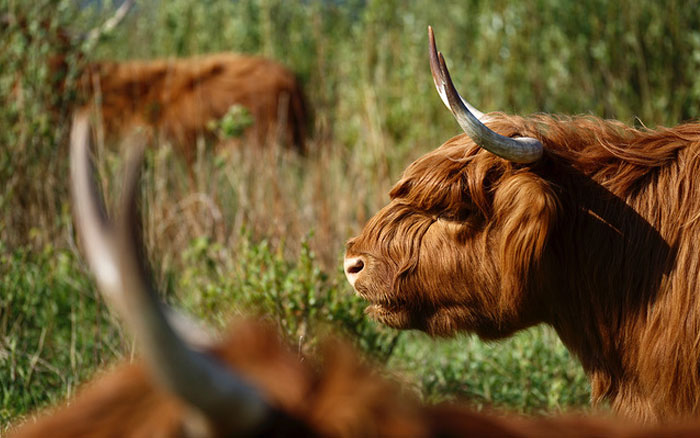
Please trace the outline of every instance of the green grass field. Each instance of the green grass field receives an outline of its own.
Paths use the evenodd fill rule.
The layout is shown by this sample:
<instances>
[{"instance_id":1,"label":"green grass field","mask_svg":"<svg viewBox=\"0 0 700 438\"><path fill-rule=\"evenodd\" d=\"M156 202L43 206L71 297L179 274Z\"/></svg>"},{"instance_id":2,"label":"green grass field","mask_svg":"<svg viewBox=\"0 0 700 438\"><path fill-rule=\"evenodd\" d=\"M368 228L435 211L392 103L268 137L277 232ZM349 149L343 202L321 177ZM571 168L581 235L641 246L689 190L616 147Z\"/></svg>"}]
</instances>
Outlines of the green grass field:
<instances>
[{"instance_id":1,"label":"green grass field","mask_svg":"<svg viewBox=\"0 0 700 438\"><path fill-rule=\"evenodd\" d=\"M267 55L291 67L303 81L314 113L311 152L306 158L272 146L262 153L243 148L215 152L212 146L201 143L192 182L183 162L166 144L149 150L142 191L145 239L153 271L166 300L221 329L236 315L254 313L276 322L293 344L311 355L320 336L332 331L350 338L369 359L386 366L386 375L400 381L428 402L464 398L477 407L491 406L530 414L588 408L589 388L581 368L550 329L540 326L501 342L486 344L471 336L435 341L419 333L397 332L369 322L340 269L343 245L388 199L387 193L407 164L460 132L434 91L427 60L427 25L432 24L459 88L478 108L524 114L535 112L584 113L650 126L671 125L700 114L700 6L674 1L508 2L504 0L455 2L376 0L305 1L263 0L141 1L114 33L106 36L74 65L93 59L122 59L182 56L226 50ZM108 1L77 10L73 1L40 0L32 2L0 1L0 13L25 17L31 37L16 25L3 25L0 53L0 255L0 429L35 410L66 398L99 368L134 355L134 345L99 296L77 248L67 193L67 137L73 92L69 84L63 92L52 88L46 61L61 46L50 30L62 27L79 36L104 20L114 8ZM116 199L121 158L117 148L100 149L100 172L107 199ZM65 111L49 112L56 104Z\"/></svg>"}]
</instances>

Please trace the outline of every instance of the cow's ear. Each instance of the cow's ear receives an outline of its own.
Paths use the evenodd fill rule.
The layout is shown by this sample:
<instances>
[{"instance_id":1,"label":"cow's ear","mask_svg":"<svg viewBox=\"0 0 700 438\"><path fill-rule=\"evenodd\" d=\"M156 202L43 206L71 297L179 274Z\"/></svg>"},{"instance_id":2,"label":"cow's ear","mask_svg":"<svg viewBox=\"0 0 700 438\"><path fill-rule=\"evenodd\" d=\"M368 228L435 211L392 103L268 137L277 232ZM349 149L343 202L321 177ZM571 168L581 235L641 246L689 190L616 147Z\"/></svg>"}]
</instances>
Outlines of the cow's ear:
<instances>
[{"instance_id":1,"label":"cow's ear","mask_svg":"<svg viewBox=\"0 0 700 438\"><path fill-rule=\"evenodd\" d=\"M505 312L516 307L526 292L527 285L538 268L551 231L555 224L559 208L558 200L554 191L547 181L531 173L521 173L502 180L495 192L493 208L495 216L495 225L498 229L499 239L497 246L501 272L501 282L500 307Z\"/></svg>"}]
</instances>

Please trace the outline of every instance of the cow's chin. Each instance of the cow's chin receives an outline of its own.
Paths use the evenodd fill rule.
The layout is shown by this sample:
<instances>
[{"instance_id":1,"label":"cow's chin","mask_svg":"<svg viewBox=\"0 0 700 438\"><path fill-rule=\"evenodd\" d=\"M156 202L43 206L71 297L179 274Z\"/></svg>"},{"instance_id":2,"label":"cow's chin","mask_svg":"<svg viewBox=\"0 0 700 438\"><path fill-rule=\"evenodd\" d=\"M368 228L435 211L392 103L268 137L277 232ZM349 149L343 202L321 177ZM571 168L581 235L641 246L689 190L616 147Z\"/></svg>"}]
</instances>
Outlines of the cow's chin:
<instances>
[{"instance_id":1,"label":"cow's chin","mask_svg":"<svg viewBox=\"0 0 700 438\"><path fill-rule=\"evenodd\" d=\"M459 317L463 306L455 305L440 307L431 311L426 311L426 306L415 307L408 305L402 300L392 298L389 294L369 289L358 283L355 287L355 293L363 299L369 301L369 305L365 308L365 313L374 320L389 327L402 330L411 329L423 331L434 336L446 337L452 336L461 329L460 324L462 318Z\"/></svg>"},{"instance_id":2,"label":"cow's chin","mask_svg":"<svg viewBox=\"0 0 700 438\"><path fill-rule=\"evenodd\" d=\"M498 339L502 337L489 332L482 333L470 324L464 316L464 313L460 312L462 306L452 306L434 311L427 315L420 312L412 312L407 308L395 307L390 305L378 303L372 303L365 309L365 313L374 320L389 327L402 330L411 329L422 331L432 336L441 337L451 337L462 331L474 332L486 339Z\"/></svg>"},{"instance_id":3,"label":"cow's chin","mask_svg":"<svg viewBox=\"0 0 700 438\"><path fill-rule=\"evenodd\" d=\"M396 329L408 329L413 328L411 323L412 319L410 313L404 309L390 307L380 304L371 304L365 309L365 313L374 320L380 323Z\"/></svg>"},{"instance_id":4,"label":"cow's chin","mask_svg":"<svg viewBox=\"0 0 700 438\"><path fill-rule=\"evenodd\" d=\"M384 304L372 303L365 309L365 313L374 320L389 327L402 330L409 329L419 330L427 333L432 336L445 337L453 336L461 329L450 316L445 313L439 311L428 316L413 312L405 308L394 307Z\"/></svg>"}]
</instances>

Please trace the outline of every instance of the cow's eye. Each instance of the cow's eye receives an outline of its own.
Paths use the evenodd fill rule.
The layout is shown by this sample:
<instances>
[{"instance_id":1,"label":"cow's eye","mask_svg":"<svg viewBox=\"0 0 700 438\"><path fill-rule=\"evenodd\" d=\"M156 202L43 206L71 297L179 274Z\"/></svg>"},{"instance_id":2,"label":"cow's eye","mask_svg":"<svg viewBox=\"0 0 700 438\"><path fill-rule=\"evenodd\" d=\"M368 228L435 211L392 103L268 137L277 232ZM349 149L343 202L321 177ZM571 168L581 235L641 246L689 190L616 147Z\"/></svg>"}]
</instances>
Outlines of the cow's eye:
<instances>
[{"instance_id":1,"label":"cow's eye","mask_svg":"<svg viewBox=\"0 0 700 438\"><path fill-rule=\"evenodd\" d=\"M468 220L472 216L473 212L471 209L466 208L454 211L445 211L438 215L438 219L449 221L453 221L460 222Z\"/></svg>"}]
</instances>

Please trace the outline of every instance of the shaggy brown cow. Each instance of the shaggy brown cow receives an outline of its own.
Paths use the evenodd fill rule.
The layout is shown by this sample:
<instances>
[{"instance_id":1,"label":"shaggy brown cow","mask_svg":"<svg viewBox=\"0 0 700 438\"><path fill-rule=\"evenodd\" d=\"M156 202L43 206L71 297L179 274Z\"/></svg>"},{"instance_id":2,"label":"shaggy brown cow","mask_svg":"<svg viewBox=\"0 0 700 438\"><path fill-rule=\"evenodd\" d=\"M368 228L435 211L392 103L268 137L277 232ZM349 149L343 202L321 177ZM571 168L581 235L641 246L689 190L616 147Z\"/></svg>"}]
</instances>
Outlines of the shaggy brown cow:
<instances>
[{"instance_id":1,"label":"shaggy brown cow","mask_svg":"<svg viewBox=\"0 0 700 438\"><path fill-rule=\"evenodd\" d=\"M88 63L78 72L77 89L78 106L94 110L99 116L105 137L109 140L117 140L136 126L146 127L152 133L172 143L191 164L195 157L195 140L199 135L213 136L208 124L226 115L233 105L240 105L248 110L253 120L243 135L246 141L262 145L276 141L303 152L306 148L306 133L308 114L304 93L295 75L279 63L262 57L227 53L220 53L188 58L118 62L104 61ZM65 95L66 79L71 69L69 64L84 57L81 47L91 47L103 32L111 31L124 17L134 2L130 0L124 2L105 24L91 31L82 43L61 27L53 29L49 20L44 20L40 26L54 41L56 52L49 57L48 64L52 85L59 95ZM29 42L34 38L26 19L7 15L0 22L21 32ZM15 95L21 92L18 79ZM66 108L54 108L64 112Z\"/></svg>"},{"instance_id":2,"label":"shaggy brown cow","mask_svg":"<svg viewBox=\"0 0 700 438\"><path fill-rule=\"evenodd\" d=\"M486 339L499 339L540 323L550 324L581 362L591 381L593 401L608 400L616 412L647 422L700 416L700 252L697 247L700 227L700 124L692 123L654 130L631 128L619 122L594 118L538 115L526 118L497 113L473 115L453 85L441 54L437 53L430 29L431 66L438 91L467 134L458 136L412 163L390 193L391 202L370 219L360 235L347 243L345 271L356 292L370 302L367 312L377 320L397 328L422 330L445 337L463 329ZM488 127L477 119L481 115Z\"/></svg>"},{"instance_id":3,"label":"shaggy brown cow","mask_svg":"<svg viewBox=\"0 0 700 438\"><path fill-rule=\"evenodd\" d=\"M532 419L504 418L471 412L468 408L446 405L424 406L375 374L344 344L329 341L323 349L322 362L311 365L287 349L269 327L250 321L235 323L228 338L213 348L203 351L192 347L172 328L142 263L135 205L140 159L129 161L120 219L112 223L103 216L104 208L98 198L89 166L89 133L87 117L80 116L75 120L72 136L71 166L77 228L85 245L88 258L101 290L131 328L144 354L144 364L126 364L92 382L68 405L13 430L9 436L17 438L184 437L265 436L368 436L575 437L691 437L700 434L700 426L693 425L655 430L646 430L599 420L579 418Z\"/></svg>"},{"instance_id":4,"label":"shaggy brown cow","mask_svg":"<svg viewBox=\"0 0 700 438\"><path fill-rule=\"evenodd\" d=\"M157 134L174 143L191 163L194 158L196 136L210 133L207 124L224 116L235 103L249 109L254 122L245 132L246 139L261 145L278 140L301 151L305 150L306 106L302 90L294 74L280 64L265 58L227 53L210 55L183 59L118 62L100 62L90 64L80 79L80 93L87 105L97 109L108 137L119 138L126 131L140 125L155 128Z\"/></svg>"}]
</instances>

